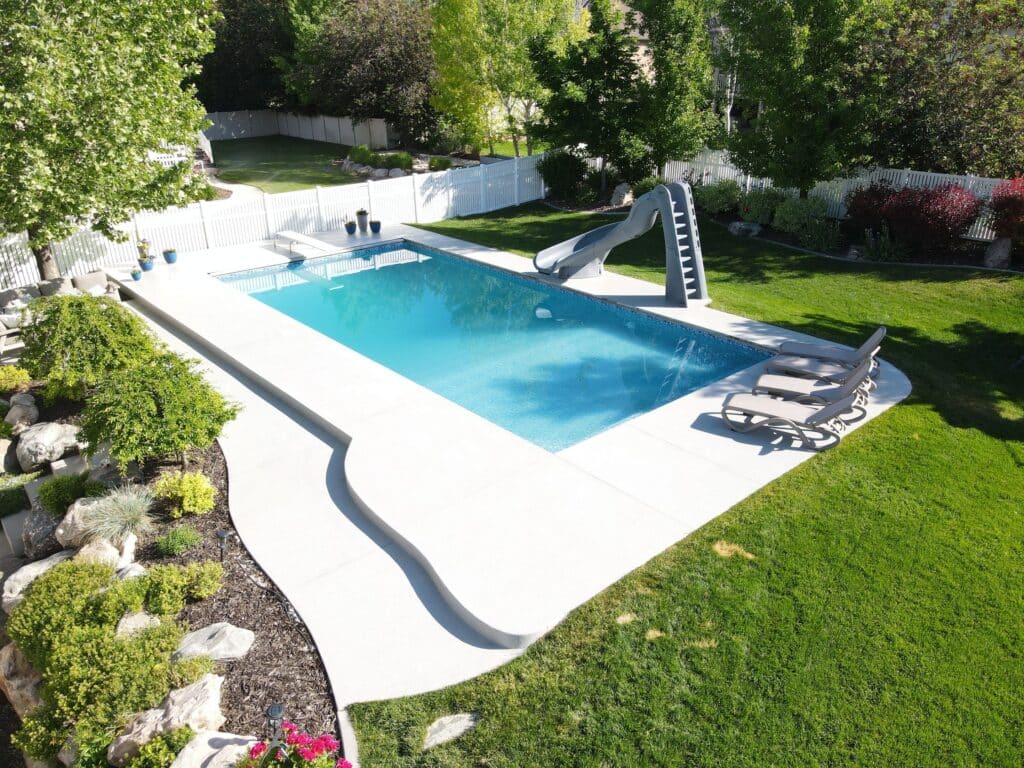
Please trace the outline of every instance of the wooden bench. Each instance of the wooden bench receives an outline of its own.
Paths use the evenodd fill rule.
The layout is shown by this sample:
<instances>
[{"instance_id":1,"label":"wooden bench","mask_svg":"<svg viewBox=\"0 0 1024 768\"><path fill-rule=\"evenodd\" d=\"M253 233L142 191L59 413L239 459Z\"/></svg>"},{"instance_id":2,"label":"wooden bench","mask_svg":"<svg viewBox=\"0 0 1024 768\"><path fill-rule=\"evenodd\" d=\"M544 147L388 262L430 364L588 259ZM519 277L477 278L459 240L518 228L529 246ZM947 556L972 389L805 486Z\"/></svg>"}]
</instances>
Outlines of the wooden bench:
<instances>
[{"instance_id":1,"label":"wooden bench","mask_svg":"<svg viewBox=\"0 0 1024 768\"><path fill-rule=\"evenodd\" d=\"M297 232L291 231L282 231L275 234L274 241L276 247L281 240L287 243L289 251L289 258L295 260L300 260L306 258L302 256L296 257L292 255L294 246L298 244L311 247L325 253L333 253L338 251L338 248L327 243Z\"/></svg>"}]
</instances>

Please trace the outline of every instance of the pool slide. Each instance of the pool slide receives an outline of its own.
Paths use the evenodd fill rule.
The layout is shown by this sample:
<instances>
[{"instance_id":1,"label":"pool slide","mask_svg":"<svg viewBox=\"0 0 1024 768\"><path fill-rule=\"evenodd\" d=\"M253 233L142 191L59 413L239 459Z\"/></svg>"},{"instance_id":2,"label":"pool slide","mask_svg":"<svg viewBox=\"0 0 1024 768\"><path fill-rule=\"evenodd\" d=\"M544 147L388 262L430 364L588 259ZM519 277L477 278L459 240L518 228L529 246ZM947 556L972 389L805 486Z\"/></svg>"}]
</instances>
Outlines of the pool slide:
<instances>
[{"instance_id":1,"label":"pool slide","mask_svg":"<svg viewBox=\"0 0 1024 768\"><path fill-rule=\"evenodd\" d=\"M660 214L663 226L666 257L666 298L671 303L686 307L690 301L708 299L698 231L690 186L684 183L674 182L667 185L659 185L635 201L625 220L601 227L541 251L534 257L534 266L541 273L555 275L561 279L595 277L602 274L605 260L614 248L641 236L653 228Z\"/></svg>"}]
</instances>

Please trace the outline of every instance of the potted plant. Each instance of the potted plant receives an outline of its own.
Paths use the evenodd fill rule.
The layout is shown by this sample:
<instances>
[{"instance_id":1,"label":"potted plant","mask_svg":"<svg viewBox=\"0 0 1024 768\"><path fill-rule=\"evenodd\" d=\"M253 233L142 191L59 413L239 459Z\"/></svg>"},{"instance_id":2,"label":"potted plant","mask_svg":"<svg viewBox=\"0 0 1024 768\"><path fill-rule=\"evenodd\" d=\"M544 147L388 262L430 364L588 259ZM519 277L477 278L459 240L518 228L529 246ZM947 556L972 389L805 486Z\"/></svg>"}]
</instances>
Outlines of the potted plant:
<instances>
[{"instance_id":1,"label":"potted plant","mask_svg":"<svg viewBox=\"0 0 1024 768\"><path fill-rule=\"evenodd\" d=\"M381 230L381 222L378 220L373 220L369 222L371 232L374 234L379 234Z\"/></svg>"},{"instance_id":2,"label":"potted plant","mask_svg":"<svg viewBox=\"0 0 1024 768\"><path fill-rule=\"evenodd\" d=\"M163 251L163 258L167 264L172 264L176 263L178 256L176 249L172 248Z\"/></svg>"},{"instance_id":3,"label":"potted plant","mask_svg":"<svg viewBox=\"0 0 1024 768\"><path fill-rule=\"evenodd\" d=\"M130 272L131 276L134 281L140 281L142 278L142 270L138 267L133 267Z\"/></svg>"},{"instance_id":4,"label":"potted plant","mask_svg":"<svg viewBox=\"0 0 1024 768\"><path fill-rule=\"evenodd\" d=\"M137 248L138 250L138 261L140 268L144 271L148 271L152 270L154 265L150 241L144 239L139 241Z\"/></svg>"},{"instance_id":5,"label":"potted plant","mask_svg":"<svg viewBox=\"0 0 1024 768\"><path fill-rule=\"evenodd\" d=\"M356 222L350 219L346 216L344 220L344 227L349 235L354 235L357 227Z\"/></svg>"},{"instance_id":6,"label":"potted plant","mask_svg":"<svg viewBox=\"0 0 1024 768\"><path fill-rule=\"evenodd\" d=\"M368 229L369 212L364 209L359 209L356 213L357 220L360 233L366 233Z\"/></svg>"}]
</instances>

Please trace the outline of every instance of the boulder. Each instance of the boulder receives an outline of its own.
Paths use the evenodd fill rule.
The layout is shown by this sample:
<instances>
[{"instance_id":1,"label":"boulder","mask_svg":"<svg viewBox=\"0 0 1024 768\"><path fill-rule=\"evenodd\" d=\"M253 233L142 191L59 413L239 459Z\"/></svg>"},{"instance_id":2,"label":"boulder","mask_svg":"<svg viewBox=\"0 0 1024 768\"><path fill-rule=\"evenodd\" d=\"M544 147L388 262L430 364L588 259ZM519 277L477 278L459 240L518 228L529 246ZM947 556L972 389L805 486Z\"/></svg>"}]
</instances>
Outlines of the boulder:
<instances>
[{"instance_id":1,"label":"boulder","mask_svg":"<svg viewBox=\"0 0 1024 768\"><path fill-rule=\"evenodd\" d=\"M1013 247L1013 241L1009 238L999 238L992 242L987 249L983 261L985 267L997 269L1007 269L1010 267Z\"/></svg>"},{"instance_id":2,"label":"boulder","mask_svg":"<svg viewBox=\"0 0 1024 768\"><path fill-rule=\"evenodd\" d=\"M755 237L759 235L762 230L762 226L755 222L737 221L729 224L728 230L732 235L740 237Z\"/></svg>"},{"instance_id":3,"label":"boulder","mask_svg":"<svg viewBox=\"0 0 1024 768\"><path fill-rule=\"evenodd\" d=\"M39 418L39 411L34 402L26 403L16 403L12 397L12 403L8 412L4 418L4 422L12 427L12 434L18 435L37 422ZM26 396L31 398L31 395Z\"/></svg>"},{"instance_id":4,"label":"boulder","mask_svg":"<svg viewBox=\"0 0 1024 768\"><path fill-rule=\"evenodd\" d=\"M74 558L76 562L91 562L116 567L120 558L120 551L107 540L103 539L96 539L85 544L78 552Z\"/></svg>"},{"instance_id":5,"label":"boulder","mask_svg":"<svg viewBox=\"0 0 1024 768\"><path fill-rule=\"evenodd\" d=\"M169 768L233 768L257 741L255 737L237 735L215 731L202 731L197 734L179 754Z\"/></svg>"},{"instance_id":6,"label":"boulder","mask_svg":"<svg viewBox=\"0 0 1024 768\"><path fill-rule=\"evenodd\" d=\"M132 563L125 568L118 570L116 575L119 580L127 580L133 578L137 578L146 575L147 571L145 567L138 563Z\"/></svg>"},{"instance_id":7,"label":"boulder","mask_svg":"<svg viewBox=\"0 0 1024 768\"><path fill-rule=\"evenodd\" d=\"M629 184L621 183L614 188L610 202L611 207L621 207L631 205L634 201L634 195L632 189Z\"/></svg>"},{"instance_id":8,"label":"boulder","mask_svg":"<svg viewBox=\"0 0 1024 768\"><path fill-rule=\"evenodd\" d=\"M479 721L479 716L473 713L460 713L442 717L436 720L428 727L423 746L424 751L439 745L453 740L473 729Z\"/></svg>"},{"instance_id":9,"label":"boulder","mask_svg":"<svg viewBox=\"0 0 1024 768\"><path fill-rule=\"evenodd\" d=\"M42 296L51 296L59 294L57 293L65 294L69 292L73 289L73 284L70 278L64 277L38 282L37 286Z\"/></svg>"},{"instance_id":10,"label":"boulder","mask_svg":"<svg viewBox=\"0 0 1024 768\"><path fill-rule=\"evenodd\" d=\"M87 540L86 522L92 508L100 502L100 498L92 497L86 497L79 499L72 503L64 517L56 527L54 534L57 541L67 548L75 548L83 546Z\"/></svg>"},{"instance_id":11,"label":"boulder","mask_svg":"<svg viewBox=\"0 0 1024 768\"><path fill-rule=\"evenodd\" d=\"M58 520L37 503L32 505L22 531L22 542L24 549L24 555L28 560L33 561L42 559L58 552L65 548L55 537L55 531L58 525Z\"/></svg>"},{"instance_id":12,"label":"boulder","mask_svg":"<svg viewBox=\"0 0 1024 768\"><path fill-rule=\"evenodd\" d=\"M129 760L137 755L141 747L158 735L187 726L196 731L216 731L224 724L225 718L220 708L221 693L224 677L207 673L194 684L170 692L159 706L138 714L110 744L107 751L107 760L111 765L121 768Z\"/></svg>"},{"instance_id":13,"label":"boulder","mask_svg":"<svg viewBox=\"0 0 1024 768\"><path fill-rule=\"evenodd\" d=\"M406 176L407 172L401 168L394 168L389 170L388 176L391 178L398 178Z\"/></svg>"},{"instance_id":14,"label":"boulder","mask_svg":"<svg viewBox=\"0 0 1024 768\"><path fill-rule=\"evenodd\" d=\"M9 643L0 650L0 689L7 698L18 717L23 718L42 703L39 693L42 683L42 677L13 643Z\"/></svg>"},{"instance_id":15,"label":"boulder","mask_svg":"<svg viewBox=\"0 0 1024 768\"><path fill-rule=\"evenodd\" d=\"M9 402L11 406L19 405L28 406L35 406L36 402L34 397L31 393L25 392L19 392L11 396Z\"/></svg>"},{"instance_id":16,"label":"boulder","mask_svg":"<svg viewBox=\"0 0 1024 768\"><path fill-rule=\"evenodd\" d=\"M160 619L144 611L127 614L121 618L116 627L116 637L129 637L142 631L160 625Z\"/></svg>"},{"instance_id":17,"label":"boulder","mask_svg":"<svg viewBox=\"0 0 1024 768\"><path fill-rule=\"evenodd\" d=\"M75 553L70 550L64 550L41 560L25 565L8 577L3 587L2 608L8 615L20 603L24 596L24 590L37 578L59 563L71 558Z\"/></svg>"},{"instance_id":18,"label":"boulder","mask_svg":"<svg viewBox=\"0 0 1024 768\"><path fill-rule=\"evenodd\" d=\"M61 748L57 755L58 761L67 768L71 768L78 759L78 746L76 741L74 735L69 735L64 744Z\"/></svg>"},{"instance_id":19,"label":"boulder","mask_svg":"<svg viewBox=\"0 0 1024 768\"><path fill-rule=\"evenodd\" d=\"M238 627L226 622L219 622L189 633L183 638L173 656L174 660L205 656L217 661L232 661L244 657L250 649L255 639L254 633L250 630Z\"/></svg>"},{"instance_id":20,"label":"boulder","mask_svg":"<svg viewBox=\"0 0 1024 768\"><path fill-rule=\"evenodd\" d=\"M377 179L381 179L388 178L390 173L389 169L383 168L377 168L372 170L371 177Z\"/></svg>"},{"instance_id":21,"label":"boulder","mask_svg":"<svg viewBox=\"0 0 1024 768\"><path fill-rule=\"evenodd\" d=\"M0 453L3 459L3 472L9 474L18 474L22 473L22 469L18 460L15 441L8 439L0 439Z\"/></svg>"},{"instance_id":22,"label":"boulder","mask_svg":"<svg viewBox=\"0 0 1024 768\"><path fill-rule=\"evenodd\" d=\"M119 572L134 563L138 540L136 534L129 534L122 543L120 549L118 562L116 567Z\"/></svg>"},{"instance_id":23,"label":"boulder","mask_svg":"<svg viewBox=\"0 0 1024 768\"><path fill-rule=\"evenodd\" d=\"M78 426L56 423L39 423L26 429L20 434L16 450L19 463L22 469L27 472L50 462L61 458L79 448L78 435L79 430Z\"/></svg>"}]
</instances>

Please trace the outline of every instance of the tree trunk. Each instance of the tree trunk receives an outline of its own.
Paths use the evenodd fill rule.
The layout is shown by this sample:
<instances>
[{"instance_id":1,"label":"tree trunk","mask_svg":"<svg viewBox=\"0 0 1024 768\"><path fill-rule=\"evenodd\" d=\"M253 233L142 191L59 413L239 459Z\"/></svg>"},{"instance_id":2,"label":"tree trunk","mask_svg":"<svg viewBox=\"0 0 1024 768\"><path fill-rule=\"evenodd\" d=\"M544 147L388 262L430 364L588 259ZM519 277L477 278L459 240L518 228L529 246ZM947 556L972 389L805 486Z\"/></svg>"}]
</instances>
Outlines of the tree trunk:
<instances>
[{"instance_id":1,"label":"tree trunk","mask_svg":"<svg viewBox=\"0 0 1024 768\"><path fill-rule=\"evenodd\" d=\"M804 188L800 189L799 195L800 199L807 199L809 196L809 189L802 189Z\"/></svg>"},{"instance_id":2,"label":"tree trunk","mask_svg":"<svg viewBox=\"0 0 1024 768\"><path fill-rule=\"evenodd\" d=\"M60 277L60 271L56 261L52 252L52 244L46 243L47 244L36 246L32 246L32 250L35 257L39 273L42 280L51 280ZM30 241L35 241L38 231L34 229L29 229L28 233Z\"/></svg>"},{"instance_id":3,"label":"tree trunk","mask_svg":"<svg viewBox=\"0 0 1024 768\"><path fill-rule=\"evenodd\" d=\"M603 156L601 159L601 189L602 193L607 191L607 161Z\"/></svg>"}]
</instances>

